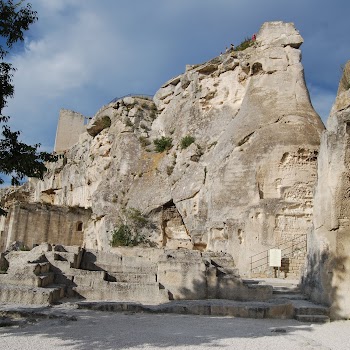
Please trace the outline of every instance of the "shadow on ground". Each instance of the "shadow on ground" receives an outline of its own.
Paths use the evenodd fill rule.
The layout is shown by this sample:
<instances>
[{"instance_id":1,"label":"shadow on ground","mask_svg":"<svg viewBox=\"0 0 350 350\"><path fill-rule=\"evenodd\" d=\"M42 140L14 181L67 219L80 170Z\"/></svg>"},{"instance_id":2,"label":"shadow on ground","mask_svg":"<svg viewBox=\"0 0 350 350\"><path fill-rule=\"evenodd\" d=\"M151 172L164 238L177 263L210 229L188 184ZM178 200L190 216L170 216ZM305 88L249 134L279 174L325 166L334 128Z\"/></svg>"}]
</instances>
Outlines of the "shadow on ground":
<instances>
[{"instance_id":1,"label":"shadow on ground","mask_svg":"<svg viewBox=\"0 0 350 350\"><path fill-rule=\"evenodd\" d=\"M31 343L37 346L38 339L45 339L46 349L56 348L49 345L60 343L59 347L89 350L98 349L125 349L131 347L166 348L199 346L204 347L218 347L228 343L232 344L239 339L256 339L264 337L274 337L286 334L292 334L296 331L312 331L311 327L293 320L274 320L268 319L260 320L240 318L163 314L121 313L116 313L81 310L71 310L67 314L77 316L77 322L62 318L40 320L38 323L20 327L0 328L1 341L7 349L12 349L11 344L19 345L24 338L29 349Z\"/></svg>"}]
</instances>

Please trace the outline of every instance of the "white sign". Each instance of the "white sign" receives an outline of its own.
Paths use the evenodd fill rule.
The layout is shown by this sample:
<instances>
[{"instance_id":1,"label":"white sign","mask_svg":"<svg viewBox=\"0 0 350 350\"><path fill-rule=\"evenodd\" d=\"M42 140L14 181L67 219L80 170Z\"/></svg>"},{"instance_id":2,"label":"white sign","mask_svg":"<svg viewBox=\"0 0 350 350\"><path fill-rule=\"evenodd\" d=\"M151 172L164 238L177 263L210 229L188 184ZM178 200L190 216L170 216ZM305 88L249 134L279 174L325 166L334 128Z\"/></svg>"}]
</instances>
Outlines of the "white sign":
<instances>
[{"instance_id":1,"label":"white sign","mask_svg":"<svg viewBox=\"0 0 350 350\"><path fill-rule=\"evenodd\" d=\"M281 267L281 249L270 249L269 252L269 266L272 267Z\"/></svg>"}]
</instances>

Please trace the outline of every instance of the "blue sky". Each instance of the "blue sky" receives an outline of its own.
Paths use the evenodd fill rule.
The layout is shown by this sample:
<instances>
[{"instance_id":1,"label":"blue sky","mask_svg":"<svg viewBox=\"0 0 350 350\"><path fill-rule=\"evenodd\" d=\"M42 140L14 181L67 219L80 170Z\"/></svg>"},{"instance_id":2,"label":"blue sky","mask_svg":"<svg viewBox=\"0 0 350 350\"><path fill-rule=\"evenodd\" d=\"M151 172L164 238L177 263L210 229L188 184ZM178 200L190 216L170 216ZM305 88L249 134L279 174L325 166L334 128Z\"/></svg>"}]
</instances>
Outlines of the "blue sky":
<instances>
[{"instance_id":1,"label":"blue sky","mask_svg":"<svg viewBox=\"0 0 350 350\"><path fill-rule=\"evenodd\" d=\"M12 128L22 131L22 139L28 143L41 143L43 150L52 151L60 108L72 109L87 116L93 116L100 107L116 97L131 93L154 94L164 82L185 70L185 65L203 62L216 56L232 43L236 45L258 31L263 22L279 20L294 23L305 40L301 47L306 80L314 107L325 121L335 97L341 73L341 65L350 59L349 19L350 1L346 0L185 0L31 0L33 8L38 12L39 21L27 32L25 43L9 58L17 69L14 79L15 97L10 101L5 112L11 116Z\"/></svg>"}]
</instances>

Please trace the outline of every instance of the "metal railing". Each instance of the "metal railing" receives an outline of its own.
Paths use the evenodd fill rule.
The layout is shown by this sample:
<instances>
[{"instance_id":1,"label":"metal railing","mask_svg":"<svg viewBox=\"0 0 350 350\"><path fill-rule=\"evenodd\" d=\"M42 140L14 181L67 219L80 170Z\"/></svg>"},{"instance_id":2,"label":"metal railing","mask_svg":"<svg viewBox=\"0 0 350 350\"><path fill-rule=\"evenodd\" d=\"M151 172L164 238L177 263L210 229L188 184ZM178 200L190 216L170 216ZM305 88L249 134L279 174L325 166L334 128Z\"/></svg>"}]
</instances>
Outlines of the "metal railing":
<instances>
[{"instance_id":1,"label":"metal railing","mask_svg":"<svg viewBox=\"0 0 350 350\"><path fill-rule=\"evenodd\" d=\"M292 257L295 253L301 251L306 253L307 249L307 234L301 234L301 235L283 243L277 246L275 246L261 252L251 256L250 259L250 271L253 272L264 266L269 267L269 255L270 249L281 249L281 254L282 258Z\"/></svg>"}]
</instances>

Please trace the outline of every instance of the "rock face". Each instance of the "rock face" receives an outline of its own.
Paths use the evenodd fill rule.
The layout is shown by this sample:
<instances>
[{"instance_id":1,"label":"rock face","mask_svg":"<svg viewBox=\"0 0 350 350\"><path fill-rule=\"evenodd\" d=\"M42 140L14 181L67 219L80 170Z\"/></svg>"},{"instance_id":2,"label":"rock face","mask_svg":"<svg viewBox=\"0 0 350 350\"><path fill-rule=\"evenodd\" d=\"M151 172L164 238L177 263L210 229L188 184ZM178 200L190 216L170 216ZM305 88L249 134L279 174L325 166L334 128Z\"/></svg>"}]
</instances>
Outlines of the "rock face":
<instances>
[{"instance_id":1,"label":"rock face","mask_svg":"<svg viewBox=\"0 0 350 350\"><path fill-rule=\"evenodd\" d=\"M350 60L345 66L343 76L340 83L336 100L327 123L327 130L322 137L318 165L318 179L314 199L314 207L313 230L309 237L308 248L308 259L307 270L303 279L304 288L313 300L331 306L331 318L350 318L350 296L349 292L350 284L350 260L349 256L350 242L350 223L349 219L350 215L350 155L349 151L350 137Z\"/></svg>"},{"instance_id":2,"label":"rock face","mask_svg":"<svg viewBox=\"0 0 350 350\"><path fill-rule=\"evenodd\" d=\"M92 210L91 218L84 230L84 244L87 249L110 250L111 233L118 224L118 216L126 208L136 208L149 217L153 224L146 235L156 246L174 249L181 248L228 253L232 255L241 274L245 275L253 271L265 270L267 266L251 265L250 256L306 234L311 227L312 215L312 194L316 176L316 162L321 134L325 127L312 107L305 83L299 47L304 41L292 23L273 22L263 24L254 43L244 51L231 51L202 64L187 67L185 72L165 83L151 100L136 96L124 98L101 108L87 127L87 132L80 135L79 142L67 151L57 164L50 164L43 181L31 181L32 201L62 206L77 206ZM167 142L163 152L156 152L153 141Z\"/></svg>"}]
</instances>

